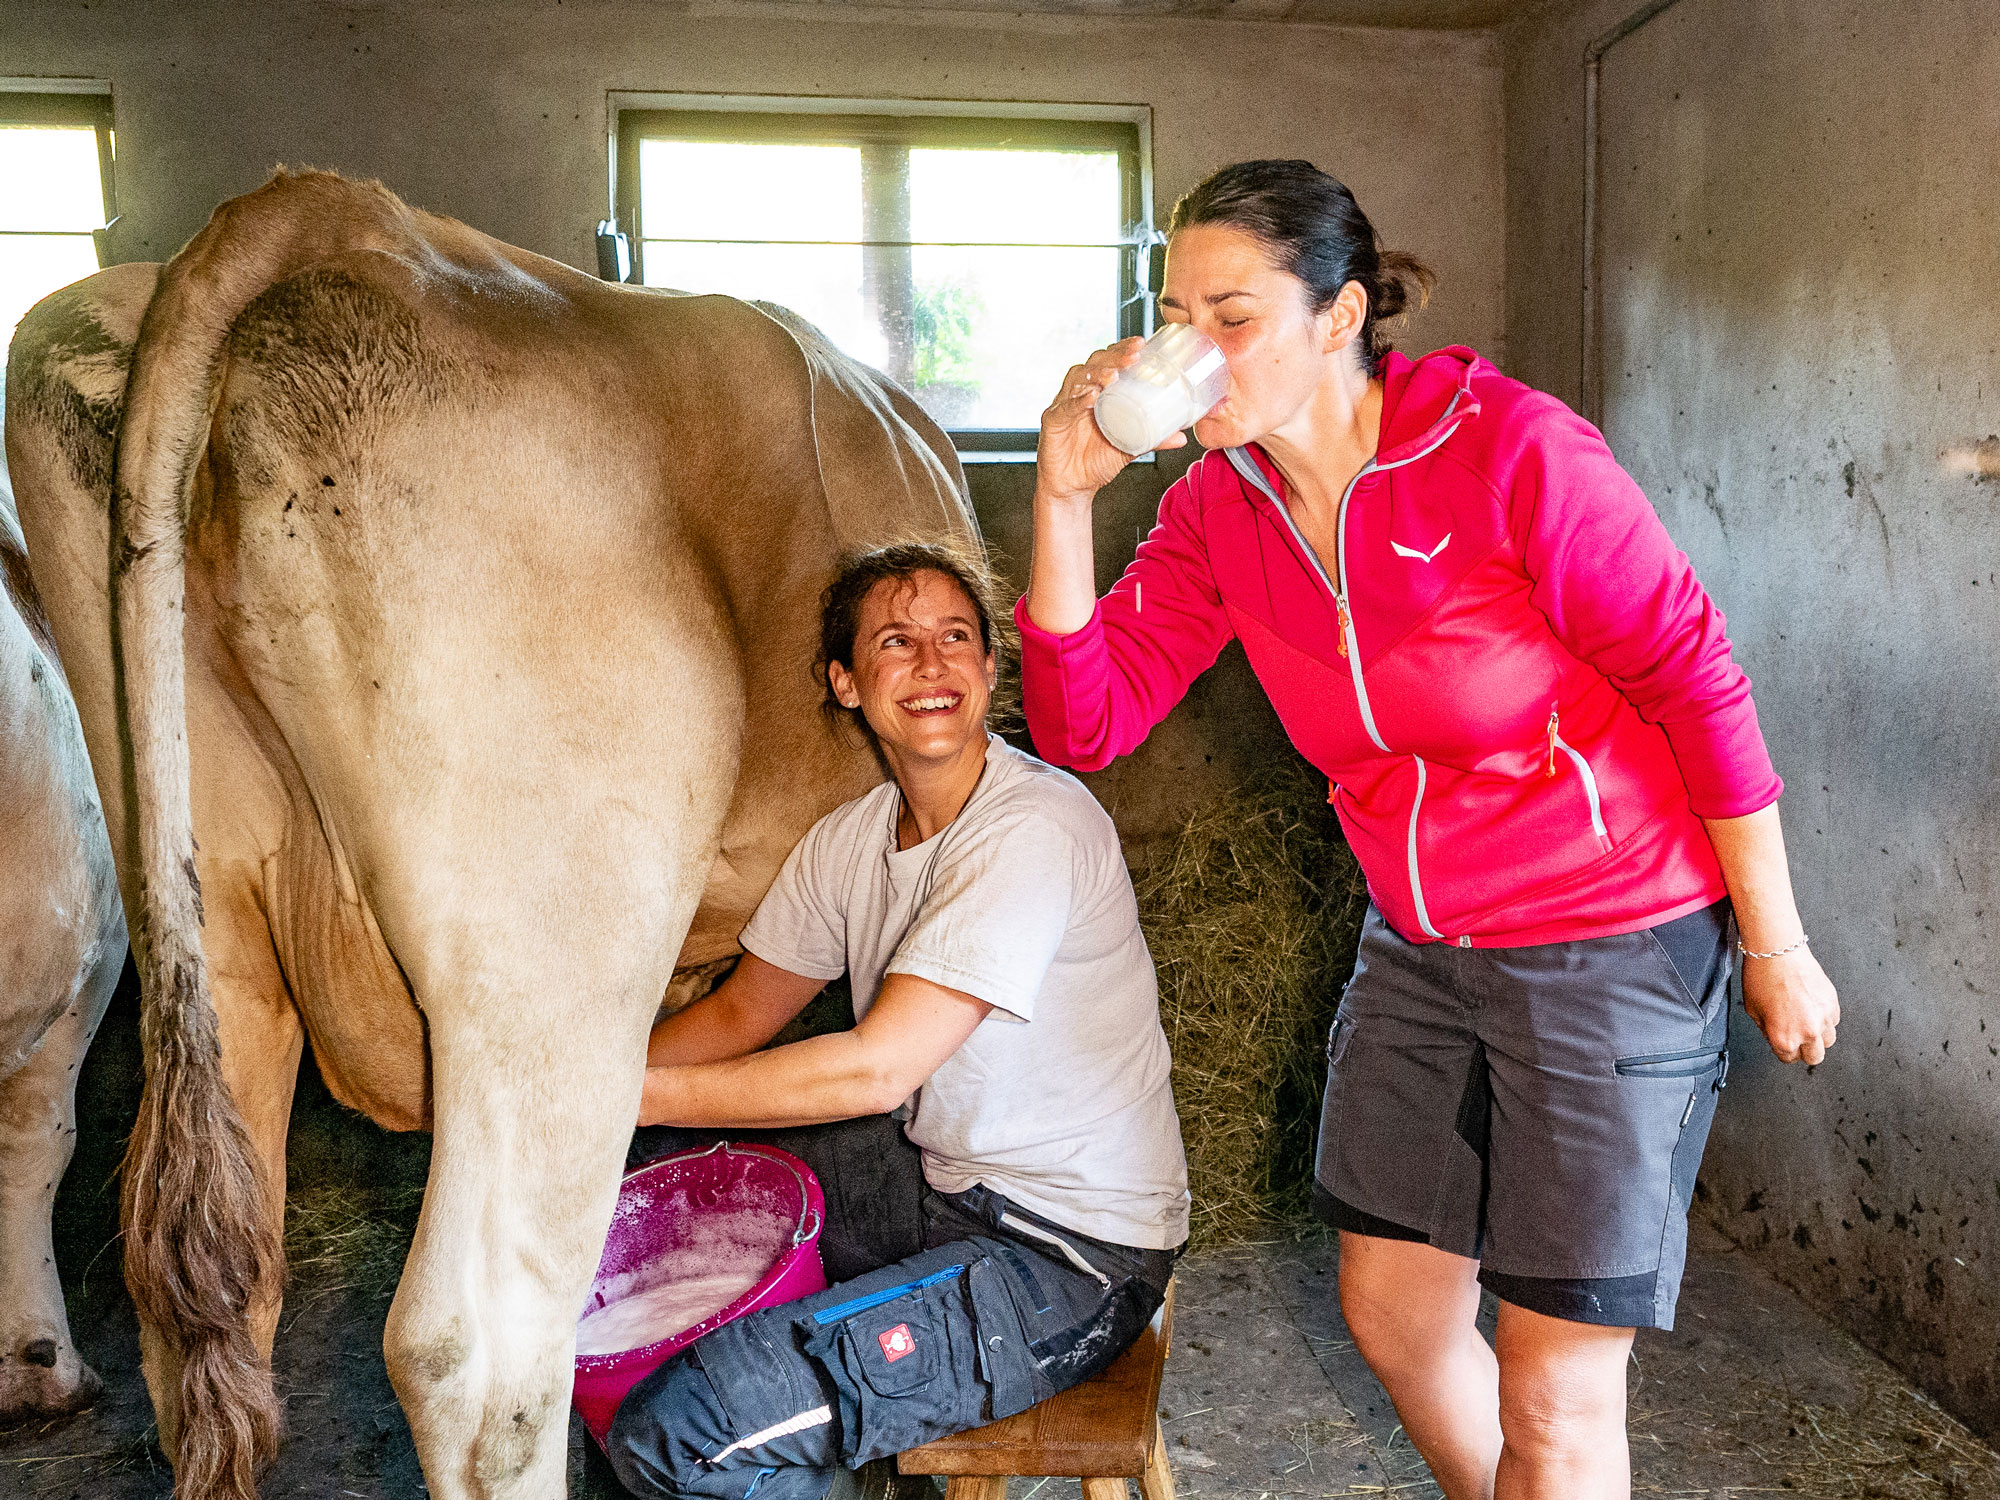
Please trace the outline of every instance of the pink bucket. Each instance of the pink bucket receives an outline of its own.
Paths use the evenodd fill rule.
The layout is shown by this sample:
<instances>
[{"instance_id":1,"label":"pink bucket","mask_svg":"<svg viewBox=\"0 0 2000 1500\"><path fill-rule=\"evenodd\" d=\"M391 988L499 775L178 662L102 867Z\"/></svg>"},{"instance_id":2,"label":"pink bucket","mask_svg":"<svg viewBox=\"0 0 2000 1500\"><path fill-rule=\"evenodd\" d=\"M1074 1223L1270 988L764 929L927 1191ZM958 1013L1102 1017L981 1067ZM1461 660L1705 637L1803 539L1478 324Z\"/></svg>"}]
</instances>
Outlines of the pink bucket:
<instances>
[{"instance_id":1,"label":"pink bucket","mask_svg":"<svg viewBox=\"0 0 2000 1500\"><path fill-rule=\"evenodd\" d=\"M811 1295L827 1286L817 1246L825 1206L821 1187L804 1161L768 1145L726 1143L665 1157L631 1172L624 1179L582 1321L648 1289L647 1269L676 1258L703 1260L713 1255L702 1236L731 1216L785 1220L777 1227L776 1256L750 1286L711 1316L671 1336L622 1351L577 1355L572 1400L591 1434L602 1445L619 1404L632 1387L679 1349L750 1311Z\"/></svg>"}]
</instances>

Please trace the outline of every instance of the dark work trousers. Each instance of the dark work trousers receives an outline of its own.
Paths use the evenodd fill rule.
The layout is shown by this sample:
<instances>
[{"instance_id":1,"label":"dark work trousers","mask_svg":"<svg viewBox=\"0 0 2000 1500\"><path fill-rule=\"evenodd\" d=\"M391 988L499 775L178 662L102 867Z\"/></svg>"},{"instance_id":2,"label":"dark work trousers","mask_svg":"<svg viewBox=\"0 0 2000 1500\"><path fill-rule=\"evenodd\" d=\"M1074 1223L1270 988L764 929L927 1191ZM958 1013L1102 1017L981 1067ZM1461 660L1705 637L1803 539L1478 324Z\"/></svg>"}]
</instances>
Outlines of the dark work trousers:
<instances>
[{"instance_id":1,"label":"dark work trousers","mask_svg":"<svg viewBox=\"0 0 2000 1500\"><path fill-rule=\"evenodd\" d=\"M797 1130L721 1132L642 1130L634 1140L634 1161L723 1139L774 1144L809 1163L828 1198L821 1250L833 1286L810 1297L750 1314L697 1341L634 1387L614 1419L606 1449L622 1483L637 1496L821 1500L838 1465L853 1467L1020 1411L1100 1371L1135 1340L1160 1305L1177 1252L1120 1247L1069 1231L981 1186L960 1194L938 1194L922 1181L920 1155L889 1116Z\"/></svg>"}]
</instances>

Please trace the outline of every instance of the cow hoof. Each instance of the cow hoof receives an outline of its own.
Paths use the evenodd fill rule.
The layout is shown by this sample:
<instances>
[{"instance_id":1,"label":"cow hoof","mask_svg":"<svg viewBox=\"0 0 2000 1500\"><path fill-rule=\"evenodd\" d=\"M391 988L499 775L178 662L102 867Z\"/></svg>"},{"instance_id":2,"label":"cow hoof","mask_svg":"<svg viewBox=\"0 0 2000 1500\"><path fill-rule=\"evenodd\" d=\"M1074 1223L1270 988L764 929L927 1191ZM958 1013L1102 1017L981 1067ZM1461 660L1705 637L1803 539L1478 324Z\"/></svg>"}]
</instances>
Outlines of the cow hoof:
<instances>
[{"instance_id":1,"label":"cow hoof","mask_svg":"<svg viewBox=\"0 0 2000 1500\"><path fill-rule=\"evenodd\" d=\"M6 1354L0 1354L0 1427L62 1418L80 1413L94 1404L103 1393L103 1382L93 1369L83 1361L73 1348L59 1346L53 1338L37 1338Z\"/></svg>"}]
</instances>

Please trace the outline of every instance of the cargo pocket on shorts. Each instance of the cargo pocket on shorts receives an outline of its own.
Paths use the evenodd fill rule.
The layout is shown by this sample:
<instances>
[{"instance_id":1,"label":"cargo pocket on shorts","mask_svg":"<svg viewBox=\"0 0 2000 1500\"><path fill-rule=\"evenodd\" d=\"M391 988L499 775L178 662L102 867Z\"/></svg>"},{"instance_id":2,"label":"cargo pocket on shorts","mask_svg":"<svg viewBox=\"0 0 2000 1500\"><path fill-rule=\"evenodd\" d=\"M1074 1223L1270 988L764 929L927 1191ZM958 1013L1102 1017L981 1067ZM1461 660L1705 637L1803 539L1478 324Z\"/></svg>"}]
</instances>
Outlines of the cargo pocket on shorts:
<instances>
[{"instance_id":1,"label":"cargo pocket on shorts","mask_svg":"<svg viewBox=\"0 0 2000 1500\"><path fill-rule=\"evenodd\" d=\"M1614 1070L1620 1076L1655 1078L1694 1078L1713 1071L1726 1078L1728 1066L1728 1053L1726 1048L1711 1045L1679 1051L1623 1057L1614 1060ZM1718 1080L1715 1086L1719 1089L1723 1084Z\"/></svg>"},{"instance_id":2,"label":"cargo pocket on shorts","mask_svg":"<svg viewBox=\"0 0 2000 1500\"><path fill-rule=\"evenodd\" d=\"M820 1362L840 1392L841 1461L850 1468L897 1452L1031 1405L1022 1397L1031 1378L1019 1329L1003 1288L991 1284L995 1268L985 1258L921 1279L896 1296L847 1311L840 1305L814 1315L829 1322L810 1336L805 1351Z\"/></svg>"},{"instance_id":3,"label":"cargo pocket on shorts","mask_svg":"<svg viewBox=\"0 0 2000 1500\"><path fill-rule=\"evenodd\" d=\"M1666 1095L1658 1104L1670 1104L1676 1115L1670 1136L1656 1139L1654 1149L1666 1148L1667 1201L1656 1265L1652 1327L1672 1328L1673 1312L1686 1254L1688 1212L1720 1092L1726 1085L1729 1063L1728 1047L1711 1044L1697 1049L1616 1059L1614 1066L1621 1078L1657 1080L1646 1087Z\"/></svg>"}]
</instances>

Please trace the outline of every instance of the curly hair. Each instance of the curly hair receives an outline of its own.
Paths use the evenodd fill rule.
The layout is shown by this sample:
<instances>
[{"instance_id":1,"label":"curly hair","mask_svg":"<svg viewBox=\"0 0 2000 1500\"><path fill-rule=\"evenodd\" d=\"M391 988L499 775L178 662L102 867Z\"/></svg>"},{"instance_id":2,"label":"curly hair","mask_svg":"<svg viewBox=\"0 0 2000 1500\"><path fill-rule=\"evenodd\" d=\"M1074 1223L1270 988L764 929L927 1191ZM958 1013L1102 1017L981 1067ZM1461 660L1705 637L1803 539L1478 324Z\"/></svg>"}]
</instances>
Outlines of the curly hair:
<instances>
[{"instance_id":1,"label":"curly hair","mask_svg":"<svg viewBox=\"0 0 2000 1500\"><path fill-rule=\"evenodd\" d=\"M1010 720L1013 714L1012 667L1017 643L1003 585L983 552L948 542L899 542L845 554L821 601L820 649L816 669L823 694L822 710L837 730L852 726L872 745L876 740L860 709L847 709L834 694L826 669L834 663L852 669L864 602L879 584L890 581L912 582L921 573L939 573L957 585L972 605L979 626L983 650L996 659L996 686L988 711L989 724Z\"/></svg>"}]
</instances>

